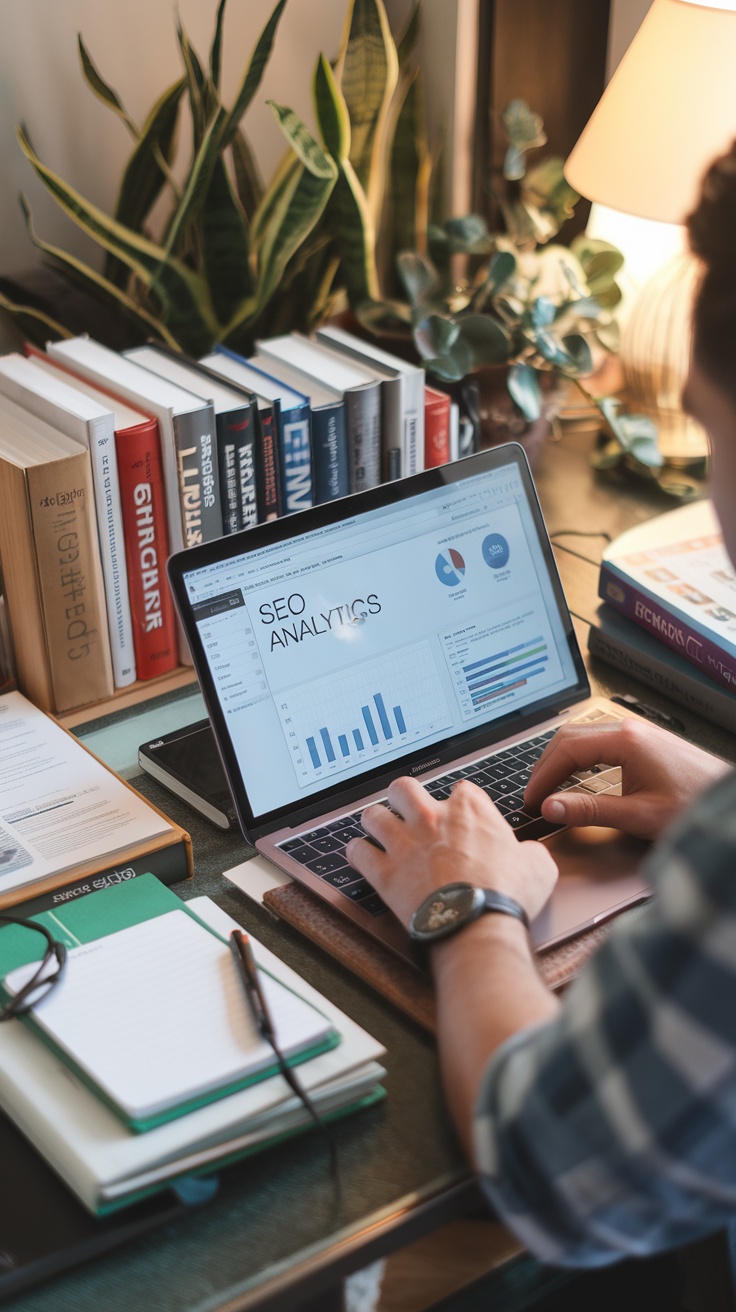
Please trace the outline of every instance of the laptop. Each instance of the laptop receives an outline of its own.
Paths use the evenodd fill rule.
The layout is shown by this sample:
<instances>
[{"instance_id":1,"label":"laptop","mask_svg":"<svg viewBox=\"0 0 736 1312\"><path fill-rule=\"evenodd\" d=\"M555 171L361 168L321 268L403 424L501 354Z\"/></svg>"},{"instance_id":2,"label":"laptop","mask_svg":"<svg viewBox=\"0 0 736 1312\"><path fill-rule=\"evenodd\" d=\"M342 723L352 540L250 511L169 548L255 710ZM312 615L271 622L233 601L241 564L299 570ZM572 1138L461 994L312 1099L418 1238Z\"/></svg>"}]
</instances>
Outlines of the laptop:
<instances>
[{"instance_id":1,"label":"laptop","mask_svg":"<svg viewBox=\"0 0 736 1312\"><path fill-rule=\"evenodd\" d=\"M459 778L471 778L487 791L519 835L548 842L562 873L553 896L531 929L537 948L551 946L647 897L651 890L639 870L645 844L611 830L563 830L523 811L523 793L532 765L563 722L625 717L630 711L592 696L525 455L519 444L508 444L177 553L168 562L170 580L243 833L259 852L369 933L412 962L415 954L404 928L343 856L346 842L358 832L363 807L384 798L392 778L413 775L441 800ZM569 780L567 786L595 791L620 790L620 772L602 764ZM478 882L492 885L492 871L478 871Z\"/></svg>"}]
</instances>

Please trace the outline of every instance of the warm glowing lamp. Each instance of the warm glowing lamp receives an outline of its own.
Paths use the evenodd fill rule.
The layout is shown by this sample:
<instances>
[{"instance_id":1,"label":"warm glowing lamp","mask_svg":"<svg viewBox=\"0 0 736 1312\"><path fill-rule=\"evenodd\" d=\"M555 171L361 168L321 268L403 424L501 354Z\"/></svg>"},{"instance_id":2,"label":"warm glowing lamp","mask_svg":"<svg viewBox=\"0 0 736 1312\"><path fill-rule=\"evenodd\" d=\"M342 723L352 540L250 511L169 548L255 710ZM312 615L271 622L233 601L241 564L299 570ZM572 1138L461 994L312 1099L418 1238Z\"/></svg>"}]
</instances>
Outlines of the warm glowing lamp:
<instances>
[{"instance_id":1,"label":"warm glowing lamp","mask_svg":"<svg viewBox=\"0 0 736 1312\"><path fill-rule=\"evenodd\" d=\"M729 147L736 134L736 0L655 0L566 163L565 174L571 186L589 199L627 215L681 225L696 203L703 173L712 159ZM698 458L707 453L706 435L681 411L680 396L689 358L691 307L698 274L696 263L688 254L679 254L659 269L641 289L622 332L621 356L625 382L633 403L657 422L663 455L672 461Z\"/></svg>"}]
</instances>

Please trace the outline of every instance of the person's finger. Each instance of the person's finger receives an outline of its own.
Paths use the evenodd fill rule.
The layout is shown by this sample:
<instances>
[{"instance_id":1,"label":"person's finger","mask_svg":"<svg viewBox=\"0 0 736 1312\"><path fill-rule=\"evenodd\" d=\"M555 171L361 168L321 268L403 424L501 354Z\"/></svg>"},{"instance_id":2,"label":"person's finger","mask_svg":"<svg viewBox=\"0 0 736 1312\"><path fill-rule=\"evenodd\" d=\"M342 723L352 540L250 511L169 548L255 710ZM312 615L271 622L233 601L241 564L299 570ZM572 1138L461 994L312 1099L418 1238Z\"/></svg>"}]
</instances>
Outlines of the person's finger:
<instances>
[{"instance_id":1,"label":"person's finger","mask_svg":"<svg viewBox=\"0 0 736 1312\"><path fill-rule=\"evenodd\" d=\"M541 811L544 818L554 823L560 823L572 826L586 826L597 825L617 828L621 826L622 816L622 807L630 807L630 800L614 794L592 794L572 789L560 794L554 794L548 797L542 802Z\"/></svg>"},{"instance_id":2,"label":"person's finger","mask_svg":"<svg viewBox=\"0 0 736 1312\"><path fill-rule=\"evenodd\" d=\"M505 820L492 798L478 785L471 780L460 780L452 788L451 795L446 804L450 804L456 814L466 808L472 814L485 821L507 827Z\"/></svg>"},{"instance_id":3,"label":"person's finger","mask_svg":"<svg viewBox=\"0 0 736 1312\"><path fill-rule=\"evenodd\" d=\"M358 873L365 876L371 883L379 882L387 858L385 852L369 841L357 838L352 840L345 846L345 855L348 862Z\"/></svg>"},{"instance_id":4,"label":"person's finger","mask_svg":"<svg viewBox=\"0 0 736 1312\"><path fill-rule=\"evenodd\" d=\"M613 766L621 764L620 730L618 724L589 728L582 726L562 726L534 766L524 795L525 805L535 810L539 808L543 798L552 792L575 771L589 768L596 764L605 763Z\"/></svg>"},{"instance_id":5,"label":"person's finger","mask_svg":"<svg viewBox=\"0 0 736 1312\"><path fill-rule=\"evenodd\" d=\"M402 832L405 831L405 821L382 803L377 803L365 808L361 816L361 824L366 833L380 841L385 847Z\"/></svg>"},{"instance_id":6,"label":"person's finger","mask_svg":"<svg viewBox=\"0 0 736 1312\"><path fill-rule=\"evenodd\" d=\"M435 801L417 780L405 776L392 781L387 791L387 799L392 809L406 821L416 821L427 817L437 805Z\"/></svg>"}]
</instances>

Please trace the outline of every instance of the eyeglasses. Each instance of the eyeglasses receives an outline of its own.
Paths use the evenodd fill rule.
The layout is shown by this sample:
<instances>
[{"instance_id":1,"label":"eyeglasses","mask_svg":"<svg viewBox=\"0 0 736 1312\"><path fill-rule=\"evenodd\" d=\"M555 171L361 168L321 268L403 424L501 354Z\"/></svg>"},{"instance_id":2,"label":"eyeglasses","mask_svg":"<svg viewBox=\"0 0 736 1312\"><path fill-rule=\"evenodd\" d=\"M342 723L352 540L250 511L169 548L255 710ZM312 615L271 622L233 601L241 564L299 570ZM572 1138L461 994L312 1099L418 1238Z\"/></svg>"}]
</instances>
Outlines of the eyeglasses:
<instances>
[{"instance_id":1,"label":"eyeglasses","mask_svg":"<svg viewBox=\"0 0 736 1312\"><path fill-rule=\"evenodd\" d=\"M54 988L61 978L67 959L67 950L65 944L55 939L48 929L38 922L0 913L0 922L17 925L41 933L46 941L47 945L44 955L30 979L13 997L0 1012L0 1022L26 1014Z\"/></svg>"}]
</instances>

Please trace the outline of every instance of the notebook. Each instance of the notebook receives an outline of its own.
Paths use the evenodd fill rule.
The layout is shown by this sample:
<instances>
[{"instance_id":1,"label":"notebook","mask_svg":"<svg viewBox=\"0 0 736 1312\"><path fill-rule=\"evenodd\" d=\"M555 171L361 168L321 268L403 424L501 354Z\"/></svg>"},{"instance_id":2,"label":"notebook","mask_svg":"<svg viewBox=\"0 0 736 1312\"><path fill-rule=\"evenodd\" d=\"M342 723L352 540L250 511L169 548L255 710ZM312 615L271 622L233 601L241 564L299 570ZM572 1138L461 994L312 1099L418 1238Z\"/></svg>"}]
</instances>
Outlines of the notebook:
<instances>
[{"instance_id":1,"label":"notebook","mask_svg":"<svg viewBox=\"0 0 736 1312\"><path fill-rule=\"evenodd\" d=\"M557 831L522 810L527 773L555 730L568 719L624 718L625 709L592 696L524 452L518 444L509 444L178 554L169 561L170 578L243 832L263 855L409 961L415 959L407 933L344 858L344 834L358 831L363 806L383 799L392 778L411 774L441 799L459 777L476 777L520 834L549 842L562 874L552 898L532 928L537 947L550 946L649 895L648 883L639 868L645 845L611 831ZM620 773L601 767L569 780L569 786L596 791L620 788Z\"/></svg>"},{"instance_id":2,"label":"notebook","mask_svg":"<svg viewBox=\"0 0 736 1312\"><path fill-rule=\"evenodd\" d=\"M59 984L34 1006L26 1021L132 1130L144 1131L272 1074L277 1068L273 1050L257 1031L228 943L182 906L98 937L69 946L65 972ZM267 972L261 972L261 982L286 1059L301 1062L339 1041L330 1021L316 1008ZM36 960L5 973L2 983L4 994L13 996L37 969ZM31 937L32 931L9 927L14 935ZM110 889L90 897L109 900Z\"/></svg>"}]
</instances>

